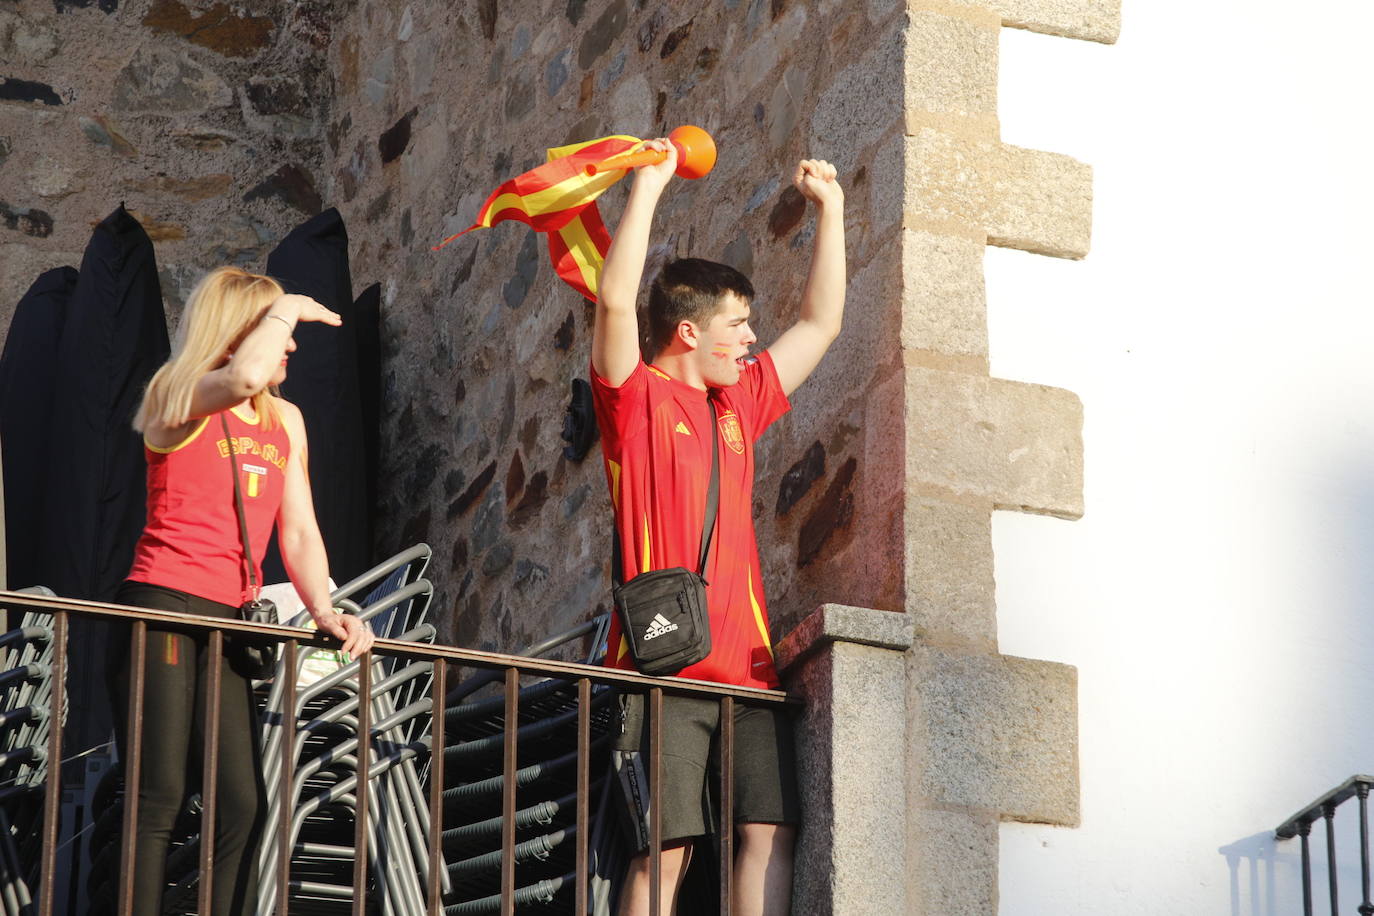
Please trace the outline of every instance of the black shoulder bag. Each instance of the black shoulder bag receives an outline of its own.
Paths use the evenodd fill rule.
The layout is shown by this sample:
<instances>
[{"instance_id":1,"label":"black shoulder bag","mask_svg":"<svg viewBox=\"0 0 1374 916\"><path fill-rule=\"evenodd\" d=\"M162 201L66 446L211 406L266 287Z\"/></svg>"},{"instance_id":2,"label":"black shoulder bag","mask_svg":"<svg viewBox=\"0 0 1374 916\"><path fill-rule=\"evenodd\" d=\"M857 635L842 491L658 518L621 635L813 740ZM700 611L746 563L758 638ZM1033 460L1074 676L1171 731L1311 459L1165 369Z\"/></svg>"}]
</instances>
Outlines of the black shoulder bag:
<instances>
[{"instance_id":1,"label":"black shoulder bag","mask_svg":"<svg viewBox=\"0 0 1374 916\"><path fill-rule=\"evenodd\" d=\"M709 400L712 424L712 465L697 571L679 567L645 572L623 582L621 548L618 527L615 532L612 567L614 604L637 669L646 675L657 676L671 675L706 658L711 652L711 637L704 578L718 509L719 493L718 434L715 407Z\"/></svg>"},{"instance_id":2,"label":"black shoulder bag","mask_svg":"<svg viewBox=\"0 0 1374 916\"><path fill-rule=\"evenodd\" d=\"M252 623L278 623L278 613L272 600L260 598L260 586L253 561L240 486L238 469L233 442L225 416L222 411L220 417L233 474L234 495L241 541L250 579L251 598L239 607L239 618ZM228 641L228 655L232 668L241 675L252 680L263 680L274 674L277 658L276 642L255 639L245 634L238 634Z\"/></svg>"}]
</instances>

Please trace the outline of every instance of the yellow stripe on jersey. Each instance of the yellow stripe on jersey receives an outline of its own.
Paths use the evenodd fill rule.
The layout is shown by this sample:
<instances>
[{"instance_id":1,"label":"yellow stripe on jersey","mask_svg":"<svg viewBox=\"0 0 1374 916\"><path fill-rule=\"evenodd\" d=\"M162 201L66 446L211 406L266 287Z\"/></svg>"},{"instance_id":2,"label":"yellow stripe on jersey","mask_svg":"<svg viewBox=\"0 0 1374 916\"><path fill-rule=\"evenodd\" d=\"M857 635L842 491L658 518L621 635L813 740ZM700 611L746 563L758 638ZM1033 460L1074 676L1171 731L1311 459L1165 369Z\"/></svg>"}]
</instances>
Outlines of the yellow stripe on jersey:
<instances>
[{"instance_id":1,"label":"yellow stripe on jersey","mask_svg":"<svg viewBox=\"0 0 1374 916\"><path fill-rule=\"evenodd\" d=\"M618 662L629 654L630 649L628 641L623 633L622 633L616 657L616 661Z\"/></svg>"},{"instance_id":2,"label":"yellow stripe on jersey","mask_svg":"<svg viewBox=\"0 0 1374 916\"><path fill-rule=\"evenodd\" d=\"M749 570L747 576L749 601L753 611L755 622L761 637L764 647L769 651L770 657L774 655L768 630L763 618L762 610L755 596L752 581L752 570Z\"/></svg>"},{"instance_id":3,"label":"yellow stripe on jersey","mask_svg":"<svg viewBox=\"0 0 1374 916\"><path fill-rule=\"evenodd\" d=\"M643 546L641 562L641 573L649 572L652 568L651 557L651 542L647 516L644 517L643 530Z\"/></svg>"},{"instance_id":4,"label":"yellow stripe on jersey","mask_svg":"<svg viewBox=\"0 0 1374 916\"><path fill-rule=\"evenodd\" d=\"M620 486L621 468L620 464L612 460L607 459L607 465L610 477L610 490L614 509L619 510L620 502Z\"/></svg>"}]
</instances>

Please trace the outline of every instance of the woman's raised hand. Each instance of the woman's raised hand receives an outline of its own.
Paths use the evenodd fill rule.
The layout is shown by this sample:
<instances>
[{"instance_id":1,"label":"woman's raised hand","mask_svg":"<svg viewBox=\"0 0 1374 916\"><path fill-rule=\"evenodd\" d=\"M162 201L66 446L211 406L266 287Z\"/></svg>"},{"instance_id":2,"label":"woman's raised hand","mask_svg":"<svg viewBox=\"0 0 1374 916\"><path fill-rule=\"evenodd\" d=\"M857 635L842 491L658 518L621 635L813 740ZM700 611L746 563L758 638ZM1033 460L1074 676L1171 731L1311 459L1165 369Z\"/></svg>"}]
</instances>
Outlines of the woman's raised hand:
<instances>
[{"instance_id":1,"label":"woman's raised hand","mask_svg":"<svg viewBox=\"0 0 1374 916\"><path fill-rule=\"evenodd\" d=\"M341 316L322 305L311 297L299 294L285 294L275 299L263 317L276 317L294 324L299 321L312 322L319 322L338 327L342 324Z\"/></svg>"}]
</instances>

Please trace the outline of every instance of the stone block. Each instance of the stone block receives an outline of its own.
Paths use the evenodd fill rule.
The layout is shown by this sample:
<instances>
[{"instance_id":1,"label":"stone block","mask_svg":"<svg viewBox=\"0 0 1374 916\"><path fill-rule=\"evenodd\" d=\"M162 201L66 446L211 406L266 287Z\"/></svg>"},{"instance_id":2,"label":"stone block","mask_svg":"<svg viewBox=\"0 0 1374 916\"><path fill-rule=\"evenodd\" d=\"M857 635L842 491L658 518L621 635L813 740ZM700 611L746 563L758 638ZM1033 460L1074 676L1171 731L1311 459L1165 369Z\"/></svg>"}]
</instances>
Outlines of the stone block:
<instances>
[{"instance_id":1,"label":"stone block","mask_svg":"<svg viewBox=\"0 0 1374 916\"><path fill-rule=\"evenodd\" d=\"M957 503L1077 518L1083 514L1082 407L1077 395L1062 389L913 366L907 368L905 410L907 485L922 495Z\"/></svg>"},{"instance_id":2,"label":"stone block","mask_svg":"<svg viewBox=\"0 0 1374 916\"><path fill-rule=\"evenodd\" d=\"M985 375L988 370L988 332L984 266L985 245L971 239L916 230L903 231L902 264L902 320L900 337L905 359L925 366Z\"/></svg>"},{"instance_id":3,"label":"stone block","mask_svg":"<svg viewBox=\"0 0 1374 916\"><path fill-rule=\"evenodd\" d=\"M61 46L61 41L54 29L44 23L31 21L12 12L0 11L0 58L12 66L16 63L31 64L39 63L52 57Z\"/></svg>"},{"instance_id":4,"label":"stone block","mask_svg":"<svg viewBox=\"0 0 1374 916\"><path fill-rule=\"evenodd\" d=\"M779 62L791 59L799 45L805 45L803 33L807 20L806 9L801 5L795 5L754 39L735 60L735 65L731 71L731 77L724 87L730 105L738 106L772 73Z\"/></svg>"},{"instance_id":5,"label":"stone block","mask_svg":"<svg viewBox=\"0 0 1374 916\"><path fill-rule=\"evenodd\" d=\"M139 49L114 81L114 105L118 110L166 113L192 112L225 107L233 103L234 92L220 75L187 56L156 46L146 46Z\"/></svg>"},{"instance_id":6,"label":"stone block","mask_svg":"<svg viewBox=\"0 0 1374 916\"><path fill-rule=\"evenodd\" d=\"M1001 22L994 14L969 15L976 9L942 6L932 9L917 5L909 11L904 82L906 115L909 134L918 125L945 130L973 140L997 140L999 133L997 115L998 54Z\"/></svg>"},{"instance_id":7,"label":"stone block","mask_svg":"<svg viewBox=\"0 0 1374 916\"><path fill-rule=\"evenodd\" d=\"M919 128L907 139L905 218L907 227L977 239L986 238L988 243L1057 257L1082 258L1088 253L1091 225L1092 193L1091 167L1066 156L989 142L975 142L927 128Z\"/></svg>"},{"instance_id":8,"label":"stone block","mask_svg":"<svg viewBox=\"0 0 1374 916\"><path fill-rule=\"evenodd\" d=\"M910 739L914 750L908 806L954 807L1011 820L1077 826L1080 819L1077 735L1077 672L1071 666L1007 656L963 655L920 644L909 654L912 716Z\"/></svg>"},{"instance_id":9,"label":"stone block","mask_svg":"<svg viewBox=\"0 0 1374 916\"><path fill-rule=\"evenodd\" d=\"M797 726L799 779L802 786L804 824L797 851L794 896L810 914L906 914L907 829L903 818L895 815L905 791L907 734L902 710L907 699L905 649L910 643L910 627L903 615L827 604L816 611L778 646L791 663L786 675L789 688L807 701Z\"/></svg>"},{"instance_id":10,"label":"stone block","mask_svg":"<svg viewBox=\"0 0 1374 916\"><path fill-rule=\"evenodd\" d=\"M902 652L914 645L913 621L905 614L837 604L825 604L815 610L776 644L775 655L778 671L785 673L794 665L837 642L874 647ZM897 702L900 707L905 701L899 698Z\"/></svg>"},{"instance_id":11,"label":"stone block","mask_svg":"<svg viewBox=\"0 0 1374 916\"><path fill-rule=\"evenodd\" d=\"M907 812L909 849L912 867L908 877L908 912L932 916L984 916L998 912L999 827L997 818L990 815L912 806Z\"/></svg>"},{"instance_id":12,"label":"stone block","mask_svg":"<svg viewBox=\"0 0 1374 916\"><path fill-rule=\"evenodd\" d=\"M906 68L905 37L899 29L881 37L864 57L840 71L820 95L812 115L809 148L815 155L832 160L842 174L852 174L865 149L878 142L893 125L901 123L904 112L904 75Z\"/></svg>"},{"instance_id":13,"label":"stone block","mask_svg":"<svg viewBox=\"0 0 1374 916\"><path fill-rule=\"evenodd\" d=\"M972 651L996 652L997 641L994 564L991 536L991 514L988 507L963 505L923 497L911 491L906 494L903 521L905 557L905 607L922 642Z\"/></svg>"},{"instance_id":14,"label":"stone block","mask_svg":"<svg viewBox=\"0 0 1374 916\"><path fill-rule=\"evenodd\" d=\"M982 7L996 12L1006 26L1065 37L1111 44L1118 39L1121 28L1121 0L946 0L946 2L963 6Z\"/></svg>"},{"instance_id":15,"label":"stone block","mask_svg":"<svg viewBox=\"0 0 1374 916\"><path fill-rule=\"evenodd\" d=\"M274 27L271 17L246 16L230 8L227 4L217 3L202 11L192 11L177 0L154 0L142 23L155 31L172 33L225 56L242 58L250 56L267 48L270 43Z\"/></svg>"}]
</instances>

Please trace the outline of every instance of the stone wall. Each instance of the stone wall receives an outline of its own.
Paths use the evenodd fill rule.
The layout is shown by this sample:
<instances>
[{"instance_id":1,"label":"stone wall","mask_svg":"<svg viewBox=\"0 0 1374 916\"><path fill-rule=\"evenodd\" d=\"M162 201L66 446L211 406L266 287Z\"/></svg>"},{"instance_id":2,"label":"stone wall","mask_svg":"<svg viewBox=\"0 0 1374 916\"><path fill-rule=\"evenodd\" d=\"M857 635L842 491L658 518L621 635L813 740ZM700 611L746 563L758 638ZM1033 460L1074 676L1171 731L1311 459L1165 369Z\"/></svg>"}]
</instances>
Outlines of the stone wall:
<instances>
[{"instance_id":1,"label":"stone wall","mask_svg":"<svg viewBox=\"0 0 1374 916\"><path fill-rule=\"evenodd\" d=\"M0 328L5 328L18 298L42 269L79 262L92 227L123 200L153 238L170 315L174 317L194 280L207 268L226 261L260 269L270 246L295 224L322 207L319 173L324 145L323 126L333 90L326 54L340 14L333 0L253 0L240 4L149 0L0 0Z\"/></svg>"},{"instance_id":2,"label":"stone wall","mask_svg":"<svg viewBox=\"0 0 1374 916\"><path fill-rule=\"evenodd\" d=\"M591 309L553 274L542 239L516 223L473 232L438 253L430 245L469 224L481 202L499 182L544 160L544 148L613 133L655 137L682 123L700 124L715 136L721 155L715 171L699 182L676 182L660 207L651 260L690 253L730 262L750 274L759 290L757 330L765 344L795 319L814 223L787 178L798 159L811 154L837 161L847 190L850 309L846 333L815 378L796 394L796 409L761 442L755 508L777 633L838 588L850 604L902 609L901 479L872 476L896 432L885 424L898 404L878 398L874 382L897 371L903 203L901 156L905 11L900 4L737 0L700 6L626 0L404 5L363 0L342 24L329 60L338 82L324 191L353 228L355 273L384 278L388 463L382 540L389 545L425 538L436 547L436 573L452 639L464 645L509 649L585 618L606 603L609 509L599 451L579 464L562 458L559 434L571 379L587 374ZM625 182L602 197L602 211L613 229L627 190Z\"/></svg>"},{"instance_id":3,"label":"stone wall","mask_svg":"<svg viewBox=\"0 0 1374 916\"><path fill-rule=\"evenodd\" d=\"M125 198L155 237L172 305L198 270L224 260L254 264L285 229L323 204L338 205L350 229L355 281L383 281L384 415L379 551L431 542L442 638L463 646L510 650L583 620L606 605L609 507L598 451L579 463L563 458L560 435L570 379L587 374L591 308L554 276L541 238L516 223L473 232L438 253L429 246L466 226L496 184L543 161L545 148L617 132L649 137L692 122L712 132L722 153L715 171L697 183L677 182L660 206L651 261L688 253L727 261L751 275L759 292L756 327L765 345L795 319L814 225L786 176L803 155L835 160L847 191L848 306L844 334L759 447L754 511L776 637L822 607L779 651L808 705L801 764L814 783L801 859L823 865L825 912L994 913L999 820L1078 823L1076 681L1072 668L998 654L990 519L996 510L1082 515L1082 406L1071 392L990 377L982 257L989 243L1070 259L1088 253L1092 170L1070 157L1003 144L997 122L997 49L1004 25L1101 42L1116 38L1120 0L731 0L691 6L658 0L480 0L457 4L372 0L181 7L178 0L54 0L56 6L0 0L0 301L8 308L40 268L77 261L90 224ZM888 700L860 711L901 731L868 730L882 746L857 754L846 722L879 663ZM601 199L613 229L628 189L622 184ZM888 824L891 850L869 848L872 819ZM883 792L861 764L881 759ZM863 850L892 857L868 870Z\"/></svg>"}]
</instances>

